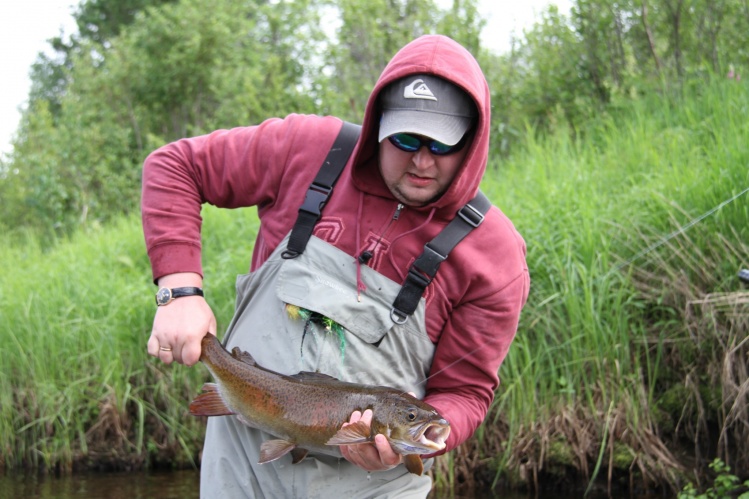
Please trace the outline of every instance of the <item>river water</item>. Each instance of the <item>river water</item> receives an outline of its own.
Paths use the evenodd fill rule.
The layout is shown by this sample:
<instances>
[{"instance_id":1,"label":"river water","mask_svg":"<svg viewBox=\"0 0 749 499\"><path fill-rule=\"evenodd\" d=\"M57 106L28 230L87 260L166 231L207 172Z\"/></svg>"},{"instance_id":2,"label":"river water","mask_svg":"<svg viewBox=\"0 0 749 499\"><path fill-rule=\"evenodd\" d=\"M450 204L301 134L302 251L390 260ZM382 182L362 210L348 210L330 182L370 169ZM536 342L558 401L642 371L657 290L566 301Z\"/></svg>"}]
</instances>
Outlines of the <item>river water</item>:
<instances>
[{"instance_id":1,"label":"river water","mask_svg":"<svg viewBox=\"0 0 749 499\"><path fill-rule=\"evenodd\" d=\"M104 472L75 474L59 476L41 475L0 475L0 499L160 499L199 499L199 470L181 470L179 471L102 473ZM560 499L582 498L584 494L558 490L556 491L530 495L513 492L474 491L469 494L458 494L450 499ZM605 493L588 494L587 499L598 499L606 497ZM432 499L443 499L438 495Z\"/></svg>"},{"instance_id":2,"label":"river water","mask_svg":"<svg viewBox=\"0 0 749 499\"><path fill-rule=\"evenodd\" d=\"M79 499L83 498L90 499L199 499L199 473L196 469L185 471L114 473L89 473L58 476L14 475L0 476L0 499L8 499Z\"/></svg>"}]
</instances>

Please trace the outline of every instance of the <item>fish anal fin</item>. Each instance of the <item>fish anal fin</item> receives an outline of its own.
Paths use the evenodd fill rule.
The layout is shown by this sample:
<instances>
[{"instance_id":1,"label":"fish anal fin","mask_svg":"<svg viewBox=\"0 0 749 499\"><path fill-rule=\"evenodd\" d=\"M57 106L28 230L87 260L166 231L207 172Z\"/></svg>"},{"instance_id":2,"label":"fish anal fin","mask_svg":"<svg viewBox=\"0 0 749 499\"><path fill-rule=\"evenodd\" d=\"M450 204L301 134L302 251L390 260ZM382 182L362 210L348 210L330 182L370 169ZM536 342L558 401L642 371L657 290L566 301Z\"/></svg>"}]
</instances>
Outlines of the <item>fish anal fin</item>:
<instances>
[{"instance_id":1,"label":"fish anal fin","mask_svg":"<svg viewBox=\"0 0 749 499\"><path fill-rule=\"evenodd\" d=\"M300 462L305 458L308 453L307 449L296 447L298 448L294 448L291 452L292 458L292 464L296 464Z\"/></svg>"},{"instance_id":2,"label":"fish anal fin","mask_svg":"<svg viewBox=\"0 0 749 499\"><path fill-rule=\"evenodd\" d=\"M326 445L349 445L365 443L371 441L371 429L369 425L361 421L348 425L342 428L326 442Z\"/></svg>"},{"instance_id":3,"label":"fish anal fin","mask_svg":"<svg viewBox=\"0 0 749 499\"><path fill-rule=\"evenodd\" d=\"M295 444L286 440L277 439L275 440L270 440L266 441L261 444L259 464L264 464L275 460L294 450L296 446Z\"/></svg>"},{"instance_id":4,"label":"fish anal fin","mask_svg":"<svg viewBox=\"0 0 749 499\"><path fill-rule=\"evenodd\" d=\"M231 353L232 357L242 362L252 366L256 366L256 362L252 356L252 355L247 352L242 350L238 347L234 347Z\"/></svg>"},{"instance_id":5,"label":"fish anal fin","mask_svg":"<svg viewBox=\"0 0 749 499\"><path fill-rule=\"evenodd\" d=\"M420 456L416 454L409 454L402 457L404 461L406 469L410 472L420 476L423 474L424 467L423 466L423 462Z\"/></svg>"},{"instance_id":6,"label":"fish anal fin","mask_svg":"<svg viewBox=\"0 0 749 499\"><path fill-rule=\"evenodd\" d=\"M210 390L200 394L189 404L189 414L196 416L221 416L234 414L234 412L226 405L217 388L213 387Z\"/></svg>"},{"instance_id":7,"label":"fish anal fin","mask_svg":"<svg viewBox=\"0 0 749 499\"><path fill-rule=\"evenodd\" d=\"M218 385L215 383L205 383L202 387L202 391L205 392L214 392L218 391Z\"/></svg>"}]
</instances>

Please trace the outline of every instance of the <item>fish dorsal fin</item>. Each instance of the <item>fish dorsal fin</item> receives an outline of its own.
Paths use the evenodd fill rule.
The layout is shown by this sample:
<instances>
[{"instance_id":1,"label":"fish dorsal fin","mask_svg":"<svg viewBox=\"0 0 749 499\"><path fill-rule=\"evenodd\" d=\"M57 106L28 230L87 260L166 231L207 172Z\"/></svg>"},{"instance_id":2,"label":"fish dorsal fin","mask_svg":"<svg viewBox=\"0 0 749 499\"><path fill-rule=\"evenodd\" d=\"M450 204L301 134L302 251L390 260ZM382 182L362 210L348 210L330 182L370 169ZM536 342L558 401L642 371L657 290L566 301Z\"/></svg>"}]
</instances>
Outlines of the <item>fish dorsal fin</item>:
<instances>
[{"instance_id":1,"label":"fish dorsal fin","mask_svg":"<svg viewBox=\"0 0 749 499\"><path fill-rule=\"evenodd\" d=\"M289 377L291 377L299 381L339 381L338 379L332 376L322 373L316 372L302 371L298 373Z\"/></svg>"},{"instance_id":2,"label":"fish dorsal fin","mask_svg":"<svg viewBox=\"0 0 749 499\"><path fill-rule=\"evenodd\" d=\"M403 456L404 461L406 469L410 472L421 476L423 472L423 462L419 455L415 454L409 454Z\"/></svg>"},{"instance_id":3,"label":"fish dorsal fin","mask_svg":"<svg viewBox=\"0 0 749 499\"><path fill-rule=\"evenodd\" d=\"M242 350L238 347L234 347L231 353L232 357L240 361L252 366L256 366L256 362L252 356L247 352Z\"/></svg>"},{"instance_id":4,"label":"fish dorsal fin","mask_svg":"<svg viewBox=\"0 0 749 499\"><path fill-rule=\"evenodd\" d=\"M276 460L295 449L296 445L293 443L286 440L277 439L275 440L270 440L266 441L261 444L259 464L264 464Z\"/></svg>"},{"instance_id":5,"label":"fish dorsal fin","mask_svg":"<svg viewBox=\"0 0 749 499\"><path fill-rule=\"evenodd\" d=\"M326 442L326 445L349 445L365 443L371 441L371 429L369 425L361 421L348 425L342 428Z\"/></svg>"}]
</instances>

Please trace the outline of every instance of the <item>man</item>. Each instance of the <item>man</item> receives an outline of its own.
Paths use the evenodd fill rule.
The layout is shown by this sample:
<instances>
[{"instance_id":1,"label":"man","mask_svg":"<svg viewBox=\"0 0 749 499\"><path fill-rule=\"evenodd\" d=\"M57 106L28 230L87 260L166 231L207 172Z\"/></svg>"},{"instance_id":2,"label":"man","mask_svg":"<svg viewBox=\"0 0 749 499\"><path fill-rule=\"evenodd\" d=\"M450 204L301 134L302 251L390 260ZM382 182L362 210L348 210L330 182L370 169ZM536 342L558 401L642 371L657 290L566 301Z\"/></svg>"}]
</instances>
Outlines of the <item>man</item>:
<instances>
[{"instance_id":1,"label":"man","mask_svg":"<svg viewBox=\"0 0 749 499\"><path fill-rule=\"evenodd\" d=\"M413 313L401 320L390 313L412 262L476 194L487 163L490 129L490 93L481 69L467 50L445 36L421 36L400 50L384 70L369 98L359 139L301 256L284 259L288 237L308 189L342 126L338 118L293 115L254 126L220 131L167 145L151 154L144 165L143 225L155 280L161 288L201 288L200 207L205 202L228 208L256 205L261 222L251 263L252 273L237 279L237 310L226 336L227 346L245 349L263 366L286 374L317 370L347 381L393 386L412 392L436 408L452 425L446 451L466 440L483 421L498 384L497 372L513 339L529 287L524 241L497 207L450 252ZM311 456L292 466L289 456L258 466L259 443L270 438L230 417L209 418L201 471L201 495L223 497L319 497L426 496L432 486L429 477L409 474L381 434L373 444L343 447L340 454ZM196 364L200 354L200 341L205 332L216 333L216 320L203 297L190 292L157 309L147 352L167 363ZM288 305L333 319L345 329L339 336L287 312ZM351 421L371 421L371 411L353 413Z\"/></svg>"}]
</instances>

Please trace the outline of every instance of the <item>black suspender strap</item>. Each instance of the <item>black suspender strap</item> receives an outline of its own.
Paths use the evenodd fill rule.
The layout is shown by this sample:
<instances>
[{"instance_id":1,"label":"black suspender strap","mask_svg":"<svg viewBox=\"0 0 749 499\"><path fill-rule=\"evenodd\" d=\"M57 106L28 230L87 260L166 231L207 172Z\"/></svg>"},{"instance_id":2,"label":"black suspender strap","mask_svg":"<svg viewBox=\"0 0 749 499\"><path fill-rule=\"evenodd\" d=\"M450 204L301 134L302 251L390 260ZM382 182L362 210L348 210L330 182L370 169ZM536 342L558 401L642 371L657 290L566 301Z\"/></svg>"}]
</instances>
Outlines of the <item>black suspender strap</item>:
<instances>
[{"instance_id":1,"label":"black suspender strap","mask_svg":"<svg viewBox=\"0 0 749 499\"><path fill-rule=\"evenodd\" d=\"M344 121L341 129L313 182L308 189L303 203L299 210L297 220L291 232L286 250L281 254L284 259L293 259L303 253L324 207L330 196L334 185L353 151L361 130L361 126Z\"/></svg>"},{"instance_id":2,"label":"black suspender strap","mask_svg":"<svg viewBox=\"0 0 749 499\"><path fill-rule=\"evenodd\" d=\"M405 281L393 304L391 311L391 319L398 324L403 324L416 309L421 298L426 288L434 278L442 262L447 258L450 251L475 228L481 224L491 205L487 197L480 191L477 195L459 210L456 217L433 239L424 246L424 251L414 262L411 266Z\"/></svg>"},{"instance_id":3,"label":"black suspender strap","mask_svg":"<svg viewBox=\"0 0 749 499\"><path fill-rule=\"evenodd\" d=\"M476 196L459 210L456 216L434 239L426 244L423 252L412 265L391 310L391 318L395 323L403 324L416 309L426 288L434 278L441 264L448 256L451 250L475 228L480 225L491 206L490 202L480 190ZM281 254L284 259L293 259L303 253L324 207L330 196L334 185L344 168L355 146L361 131L361 126L344 122L341 130L308 190L303 203L299 210L297 220L291 232L286 250Z\"/></svg>"}]
</instances>

